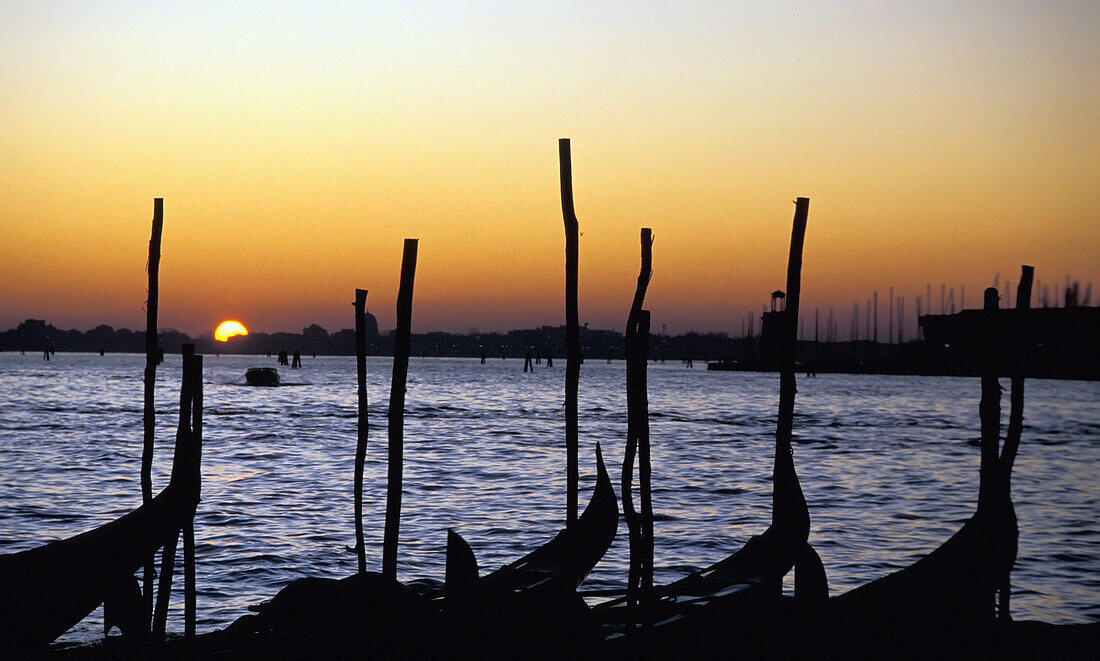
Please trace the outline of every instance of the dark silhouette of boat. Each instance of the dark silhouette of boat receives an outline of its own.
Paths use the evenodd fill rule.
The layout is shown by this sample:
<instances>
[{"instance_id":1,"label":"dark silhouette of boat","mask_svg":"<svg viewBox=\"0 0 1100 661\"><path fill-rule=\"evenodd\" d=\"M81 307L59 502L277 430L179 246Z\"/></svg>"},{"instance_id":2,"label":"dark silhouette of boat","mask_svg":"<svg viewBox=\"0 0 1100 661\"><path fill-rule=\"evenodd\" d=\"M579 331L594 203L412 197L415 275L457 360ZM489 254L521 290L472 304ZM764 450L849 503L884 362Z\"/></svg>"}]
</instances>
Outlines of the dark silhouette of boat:
<instances>
[{"instance_id":1,"label":"dark silhouette of boat","mask_svg":"<svg viewBox=\"0 0 1100 661\"><path fill-rule=\"evenodd\" d=\"M247 369L245 376L246 381L248 385L253 386L274 387L280 385L280 380L278 372L275 368L267 367L253 367Z\"/></svg>"},{"instance_id":2,"label":"dark silhouette of boat","mask_svg":"<svg viewBox=\"0 0 1100 661\"><path fill-rule=\"evenodd\" d=\"M576 589L609 548L616 534L619 516L617 498L597 446L597 482L589 503L575 524L520 559L479 578L476 559L466 542L454 530L448 533L446 580L442 588L416 589L371 571L338 579L308 577L292 582L266 603L255 608L256 614L244 615L225 630L200 636L195 649L204 653L293 656L297 651L314 657L321 652L339 656L365 653L369 656L417 658L437 654L479 655L479 651L529 648L534 640L543 649L561 649L564 641L577 641L576 632L583 631L588 649L597 641L590 637L597 632Z\"/></svg>"},{"instance_id":3,"label":"dark silhouette of boat","mask_svg":"<svg viewBox=\"0 0 1100 661\"><path fill-rule=\"evenodd\" d=\"M1013 377L1008 432L1001 447L1001 387L997 381L992 343L985 350L979 413L981 421L981 454L977 508L973 516L948 541L910 566L829 600L821 621L828 623L827 635L822 637L823 642L839 653L865 655L929 653L931 640L946 651L968 650L988 652L993 624L1009 622L1010 574L1017 556L1018 524L1011 496L1011 473L1022 431L1024 399L1024 379L1021 367ZM982 332L991 338L996 314L996 290L987 290ZM1026 270L1020 286L1029 299L1031 284L1030 272ZM1014 332L1019 350L1023 345L1026 321ZM1027 302L1017 312L1027 314Z\"/></svg>"},{"instance_id":4,"label":"dark silhouette of boat","mask_svg":"<svg viewBox=\"0 0 1100 661\"><path fill-rule=\"evenodd\" d=\"M600 446L596 444L597 484L589 503L575 524L560 531L553 539L516 561L504 566L480 579L480 589L489 595L519 592L545 585L573 592L603 556L616 536L619 514L616 496L605 466ZM464 558L453 553L449 543L448 548L448 569L473 562L476 573L476 562L471 554ZM451 532L464 547L469 548L459 534Z\"/></svg>"},{"instance_id":5,"label":"dark silhouette of boat","mask_svg":"<svg viewBox=\"0 0 1100 661\"><path fill-rule=\"evenodd\" d=\"M716 629L724 631L729 620L748 622L753 614L773 611L781 603L783 577L797 564L819 562L807 543L810 522L806 501L795 470L791 445L796 384L794 371L802 256L808 199L798 197L787 272L787 291L788 307L775 314L777 363L781 365L780 390L772 480L772 523L763 534L753 537L739 550L719 562L665 586L648 586L640 582L637 596L632 585L625 596L596 606L592 612L603 628L605 655L634 657L651 654L653 640L659 640L668 654L693 647L700 637ZM643 263L628 323L628 366L627 399L628 417L636 417L641 433L636 434L648 442L648 407L644 378L649 317L641 309L649 277L648 238L643 230ZM630 438L622 472L624 511L633 509L627 502L633 466ZM631 363L641 365L641 386L631 387ZM822 586L802 580L802 597L806 599L812 585L819 592Z\"/></svg>"},{"instance_id":6,"label":"dark silhouette of boat","mask_svg":"<svg viewBox=\"0 0 1100 661\"><path fill-rule=\"evenodd\" d=\"M0 555L0 656L39 651L103 603L106 626L118 625L124 636L141 638L148 633L148 620L144 619L140 588L134 574L160 548L174 541L181 528L192 519L199 500L201 449L190 425L190 407L181 414L169 484L150 502L119 518L87 532L22 552Z\"/></svg>"},{"instance_id":7,"label":"dark silhouette of boat","mask_svg":"<svg viewBox=\"0 0 1100 661\"><path fill-rule=\"evenodd\" d=\"M957 649L995 622L995 592L1016 556L1016 518L1010 507L990 506L980 502L974 515L946 542L910 566L829 600L825 619L830 622L828 642L831 647L861 654L872 654L886 645L892 654L906 655L928 647L928 632L936 632L936 637L956 637L952 648Z\"/></svg>"},{"instance_id":8,"label":"dark silhouette of boat","mask_svg":"<svg viewBox=\"0 0 1100 661\"><path fill-rule=\"evenodd\" d=\"M1018 526L1009 488L1013 451L996 453L997 431L983 432L984 454L979 474L979 497L975 513L944 543L909 566L833 598L826 598L825 574L820 564L812 567L813 581L825 589L814 590L814 598L799 600L796 576L796 598L755 614L755 631L747 631L743 623L738 626L739 639L710 632L695 641L705 641L717 656L748 651L781 658L1093 658L1100 652L1100 623L1059 625L1012 620L1008 614L1009 576L1017 555ZM1022 410L1011 415L1022 419ZM999 416L999 404L992 416Z\"/></svg>"},{"instance_id":9,"label":"dark silhouette of boat","mask_svg":"<svg viewBox=\"0 0 1100 661\"><path fill-rule=\"evenodd\" d=\"M724 626L729 619L772 610L780 603L783 577L811 551L808 546L809 518L806 503L789 453L785 457L780 453L773 471L773 522L763 534L752 537L742 548L721 561L667 585L655 587L652 608L653 635L668 649L676 649L698 640L700 632ZM595 606L592 613L603 627L605 636L605 652L613 656L630 655L627 649L629 629L637 620L624 596Z\"/></svg>"},{"instance_id":10,"label":"dark silhouette of boat","mask_svg":"<svg viewBox=\"0 0 1100 661\"><path fill-rule=\"evenodd\" d=\"M448 532L447 571L441 613L450 651L471 658L522 658L534 656L546 658L567 658L596 649L601 635L599 626L592 620L589 608L576 589L609 548L616 534L619 512L614 491L597 444L597 483L590 502L578 519L548 542L525 556L479 579L475 555L463 538L453 530Z\"/></svg>"},{"instance_id":11,"label":"dark silhouette of boat","mask_svg":"<svg viewBox=\"0 0 1100 661\"><path fill-rule=\"evenodd\" d=\"M709 653L717 657L733 654L793 658L1095 658L1100 651L1100 623L1081 625L1053 625L1036 622L1013 622L1009 614L1010 574L1017 555L1018 524L1011 496L1011 473L1022 433L1024 399L1023 356L1016 356L1008 430L1001 445L1001 388L996 377L996 350L991 343L985 349L981 404L981 456L977 510L951 538L912 565L831 599L827 598L827 583L823 566L811 548L805 544L796 559L795 598L741 613L740 621L716 622L712 631L695 630L694 645L706 644ZM1031 277L1025 266L1018 308L1020 328L1014 330L1017 352L1027 346L1026 303L1030 296ZM987 291L983 333L995 328L996 292ZM676 645L684 641L666 640L662 643Z\"/></svg>"}]
</instances>

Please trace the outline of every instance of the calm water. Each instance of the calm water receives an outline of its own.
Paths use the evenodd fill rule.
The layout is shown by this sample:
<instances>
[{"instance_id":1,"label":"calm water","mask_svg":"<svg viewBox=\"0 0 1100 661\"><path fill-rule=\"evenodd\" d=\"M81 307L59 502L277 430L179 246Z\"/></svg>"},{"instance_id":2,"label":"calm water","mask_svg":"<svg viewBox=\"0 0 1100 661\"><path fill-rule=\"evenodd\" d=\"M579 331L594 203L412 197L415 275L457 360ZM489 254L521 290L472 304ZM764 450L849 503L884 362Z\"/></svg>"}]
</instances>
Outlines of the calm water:
<instances>
[{"instance_id":1,"label":"calm water","mask_svg":"<svg viewBox=\"0 0 1100 661\"><path fill-rule=\"evenodd\" d=\"M204 485L197 521L199 631L222 627L296 577L342 576L355 572L351 495L356 431L354 358L306 358L303 370L280 370L288 387L260 389L242 385L247 366L275 364L264 357L207 356L205 370ZM978 486L978 379L825 375L798 379L795 461L812 511L811 541L823 557L833 595L907 565L949 537L973 511ZM485 572L510 561L554 535L564 520L563 362L524 375L520 361L414 359L410 365L405 436L405 489L399 558L402 578L443 578L446 528L454 527L470 541ZM104 523L140 504L139 470L142 439L142 356L57 354L52 362L5 352L0 363L0 553L21 550ZM769 522L771 459L779 378L775 375L709 372L670 364L650 367L657 577L662 583L726 556ZM1020 523L1020 554L1013 576L1014 616L1062 623L1100 620L1100 383L1028 381L1025 435L1014 473L1014 496ZM582 367L580 402L582 505L594 481L594 445L601 441L616 484L626 426L623 364L591 361ZM390 360L368 360L371 425L364 498L369 567L380 567ZM181 359L172 355L158 371L158 443L154 475L155 490L166 484L175 422ZM622 587L628 558L624 526L618 539L583 587ZM84 641L101 635L98 611L63 639ZM182 630L181 593L169 629Z\"/></svg>"}]
</instances>

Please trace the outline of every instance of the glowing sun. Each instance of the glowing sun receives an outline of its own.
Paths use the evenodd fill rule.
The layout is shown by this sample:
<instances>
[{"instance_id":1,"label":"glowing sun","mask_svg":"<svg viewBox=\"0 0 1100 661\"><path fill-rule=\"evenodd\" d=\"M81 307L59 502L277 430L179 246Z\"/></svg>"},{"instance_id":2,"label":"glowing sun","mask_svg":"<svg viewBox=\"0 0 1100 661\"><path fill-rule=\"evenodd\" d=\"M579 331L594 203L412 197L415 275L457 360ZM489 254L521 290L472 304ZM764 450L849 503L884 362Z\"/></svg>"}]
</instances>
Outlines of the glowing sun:
<instances>
[{"instance_id":1,"label":"glowing sun","mask_svg":"<svg viewBox=\"0 0 1100 661\"><path fill-rule=\"evenodd\" d=\"M233 320L226 320L217 326L214 332L214 336L217 341L226 342L230 338L236 336L248 336L248 329L240 322Z\"/></svg>"}]
</instances>

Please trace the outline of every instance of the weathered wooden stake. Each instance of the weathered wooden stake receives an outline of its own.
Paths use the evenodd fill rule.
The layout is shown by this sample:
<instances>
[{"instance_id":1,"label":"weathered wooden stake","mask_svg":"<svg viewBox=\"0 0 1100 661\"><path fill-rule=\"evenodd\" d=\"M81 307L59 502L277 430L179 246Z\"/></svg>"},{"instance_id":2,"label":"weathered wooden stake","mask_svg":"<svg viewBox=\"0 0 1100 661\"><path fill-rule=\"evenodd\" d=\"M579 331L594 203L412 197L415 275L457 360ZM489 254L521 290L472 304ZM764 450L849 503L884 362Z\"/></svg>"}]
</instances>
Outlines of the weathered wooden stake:
<instances>
[{"instance_id":1,"label":"weathered wooden stake","mask_svg":"<svg viewBox=\"0 0 1100 661\"><path fill-rule=\"evenodd\" d=\"M566 276L565 281L566 303L566 371L565 403L566 425L567 495L566 527L571 527L577 520L579 478L578 459L578 393L581 356L580 351L578 297L579 229L573 201L570 140L562 137L559 141L559 152L561 197L566 239Z\"/></svg>"},{"instance_id":2,"label":"weathered wooden stake","mask_svg":"<svg viewBox=\"0 0 1100 661\"><path fill-rule=\"evenodd\" d=\"M776 526L785 518L781 530L805 530L808 526L804 498L794 469L792 445L794 403L797 390L795 372L797 326L800 298L800 283L803 247L808 214L809 198L799 197L796 202L787 272L786 299L782 328L780 375L780 392L773 471L773 490L772 525Z\"/></svg>"},{"instance_id":3,"label":"weathered wooden stake","mask_svg":"<svg viewBox=\"0 0 1100 661\"><path fill-rule=\"evenodd\" d=\"M1024 264L1018 286L1016 302L1016 313L1013 326L1013 353L1010 402L1011 402L1009 425L1001 457L1006 464L1005 469L1009 478L1016 457L1022 434L1024 398L1024 379L1030 366L1031 344L1032 340L1029 323L1029 313L1034 267Z\"/></svg>"},{"instance_id":4,"label":"weathered wooden stake","mask_svg":"<svg viewBox=\"0 0 1100 661\"><path fill-rule=\"evenodd\" d=\"M652 586L652 507L649 484L651 472L649 456L648 407L646 388L646 374L649 312L642 309L652 270L652 231L644 227L641 231L641 265L634 297L627 320L625 335L625 349L627 361L627 403L628 413L627 438L621 477L623 511L628 527L630 546L630 559L627 590L627 604L631 624L639 621L645 626L650 625ZM636 452L639 460L639 480L642 514L638 514L633 504L632 481Z\"/></svg>"},{"instance_id":5,"label":"weathered wooden stake","mask_svg":"<svg viewBox=\"0 0 1100 661\"><path fill-rule=\"evenodd\" d=\"M161 571L157 591L152 630L155 642L162 642L166 634L166 624L173 580L176 554L179 542L180 533L178 529L162 548L161 559Z\"/></svg>"},{"instance_id":6,"label":"weathered wooden stake","mask_svg":"<svg viewBox=\"0 0 1100 661\"><path fill-rule=\"evenodd\" d=\"M1034 268L1024 264L1017 290L1016 311L1012 327L1012 347L1010 409L1009 424L1000 458L1003 486L1011 507L1011 473L1022 436L1024 402L1025 376L1031 364L1030 360L1032 341L1029 320L1029 311ZM1011 562L1008 571L1004 572L998 591L999 598L997 611L1000 620L1011 621ZM1012 549L1013 560L1017 549Z\"/></svg>"},{"instance_id":7,"label":"weathered wooden stake","mask_svg":"<svg viewBox=\"0 0 1100 661\"><path fill-rule=\"evenodd\" d=\"M155 641L159 642L164 640L175 566L175 560L181 531L177 530L166 542L162 550L161 570L158 584L152 629ZM194 413L196 386L195 367L195 345L186 343L182 348L182 378L180 394L178 436L194 438Z\"/></svg>"},{"instance_id":8,"label":"weathered wooden stake","mask_svg":"<svg viewBox=\"0 0 1100 661\"><path fill-rule=\"evenodd\" d=\"M160 359L160 354L157 330L157 316L159 300L159 267L163 218L163 198L155 198L151 235L149 243L147 268L148 280L148 290L146 306L147 317L146 332L146 363L144 378L143 427L144 432L140 479L143 505L148 505L152 499L152 488L151 473L154 449L155 429L155 389L156 367ZM143 576L143 599L146 619L151 618L153 613L154 557L149 557L146 563Z\"/></svg>"},{"instance_id":9,"label":"weathered wooden stake","mask_svg":"<svg viewBox=\"0 0 1100 661\"><path fill-rule=\"evenodd\" d=\"M186 522L183 529L184 566L185 580L185 637L193 639L196 634L197 615L194 523L194 512ZM203 423L203 357L195 354L192 358L193 379L192 384L192 442L201 454Z\"/></svg>"},{"instance_id":10,"label":"weathered wooden stake","mask_svg":"<svg viewBox=\"0 0 1100 661\"><path fill-rule=\"evenodd\" d=\"M641 606L641 623L646 631L653 626L653 556L654 552L650 444L648 417L647 378L646 374L650 329L650 314L648 310L640 310L638 322L636 359L640 364L637 377L641 381L637 386L639 403L636 418L636 427L639 449L639 481L641 505L640 521L642 530L640 602Z\"/></svg>"},{"instance_id":11,"label":"weathered wooden stake","mask_svg":"<svg viewBox=\"0 0 1100 661\"><path fill-rule=\"evenodd\" d=\"M368 402L366 386L366 351L365 306L368 290L356 289L354 306L355 316L355 335L357 378L358 420L358 434L355 458L354 487L354 505L356 550L358 563L359 574L366 574L366 562L362 515L363 487L363 475L369 428L368 415Z\"/></svg>"},{"instance_id":12,"label":"weathered wooden stake","mask_svg":"<svg viewBox=\"0 0 1100 661\"><path fill-rule=\"evenodd\" d=\"M985 290L982 320L983 335L981 389L981 398L979 404L979 412L981 428L980 461L980 482L978 504L979 510L988 510L995 506L993 502L995 491L994 486L997 477L1000 433L1001 397L1002 390L997 378L997 374L999 327L997 323L997 311L999 307L999 293L997 287L990 287Z\"/></svg>"},{"instance_id":13,"label":"weathered wooden stake","mask_svg":"<svg viewBox=\"0 0 1100 661\"><path fill-rule=\"evenodd\" d=\"M394 337L394 358L388 414L388 431L389 445L386 518L384 535L382 572L385 577L396 580L396 568L403 468L403 418L410 345L413 288L418 244L417 239L405 239L398 297L396 306L397 322Z\"/></svg>"}]
</instances>

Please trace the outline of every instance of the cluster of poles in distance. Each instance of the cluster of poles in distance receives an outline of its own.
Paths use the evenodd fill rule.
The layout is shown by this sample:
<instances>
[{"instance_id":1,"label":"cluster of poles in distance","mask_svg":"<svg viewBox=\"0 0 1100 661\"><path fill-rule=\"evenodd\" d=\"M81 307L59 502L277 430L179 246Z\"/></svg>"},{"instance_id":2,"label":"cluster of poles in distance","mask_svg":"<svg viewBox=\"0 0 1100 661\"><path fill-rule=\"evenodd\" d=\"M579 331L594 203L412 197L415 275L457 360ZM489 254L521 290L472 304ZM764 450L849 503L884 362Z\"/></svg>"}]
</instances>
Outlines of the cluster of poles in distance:
<instances>
[{"instance_id":1,"label":"cluster of poles in distance","mask_svg":"<svg viewBox=\"0 0 1100 661\"><path fill-rule=\"evenodd\" d=\"M799 339L826 342L861 341L890 344L898 344L921 339L918 318L925 315L949 315L966 309L966 285L957 288L941 284L937 295L931 284L927 284L924 293L907 299L914 302L913 307L908 307L906 295L895 296L895 287L890 287L881 311L877 289L862 305L854 301L844 327L840 313L834 307L826 310L814 306L812 320L801 316L799 326ZM1064 285L1043 283L1037 279L1031 293L1030 306L1040 308L1060 307L1077 305L1088 306L1092 304L1092 282L1083 285L1066 274ZM769 309L765 304L759 314L750 310L740 319L740 338L754 339L758 333L760 315L768 313ZM1007 278L1002 283L999 272L994 276L992 287L1003 292L998 305L1006 309L1013 306L1011 283ZM885 312L885 320L880 316Z\"/></svg>"}]
</instances>

